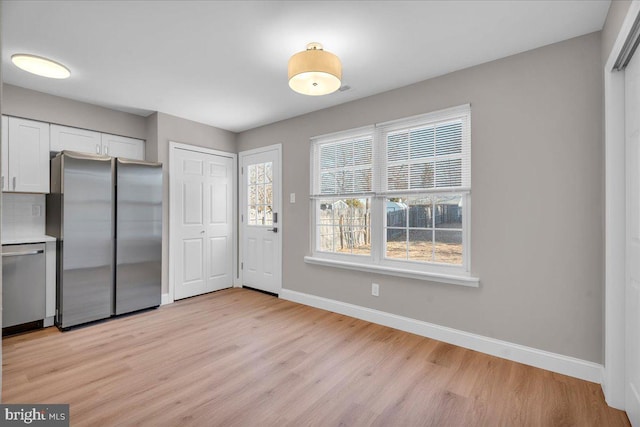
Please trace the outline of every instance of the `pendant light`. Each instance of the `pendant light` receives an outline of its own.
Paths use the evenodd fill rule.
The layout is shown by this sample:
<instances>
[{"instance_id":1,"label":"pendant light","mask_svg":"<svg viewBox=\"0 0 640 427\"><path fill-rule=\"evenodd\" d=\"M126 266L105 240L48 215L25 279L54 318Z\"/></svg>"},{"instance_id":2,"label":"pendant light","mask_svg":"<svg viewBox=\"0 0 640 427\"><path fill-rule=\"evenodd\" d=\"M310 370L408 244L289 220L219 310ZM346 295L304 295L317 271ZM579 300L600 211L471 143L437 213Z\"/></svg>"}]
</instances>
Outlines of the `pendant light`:
<instances>
[{"instance_id":1,"label":"pendant light","mask_svg":"<svg viewBox=\"0 0 640 427\"><path fill-rule=\"evenodd\" d=\"M322 45L316 42L307 44L307 50L294 54L290 59L288 65L288 71L289 85L291 89L299 93L306 95L316 96L329 94L339 89L341 85L342 71L341 63L338 57L330 52L324 51Z\"/></svg>"}]
</instances>

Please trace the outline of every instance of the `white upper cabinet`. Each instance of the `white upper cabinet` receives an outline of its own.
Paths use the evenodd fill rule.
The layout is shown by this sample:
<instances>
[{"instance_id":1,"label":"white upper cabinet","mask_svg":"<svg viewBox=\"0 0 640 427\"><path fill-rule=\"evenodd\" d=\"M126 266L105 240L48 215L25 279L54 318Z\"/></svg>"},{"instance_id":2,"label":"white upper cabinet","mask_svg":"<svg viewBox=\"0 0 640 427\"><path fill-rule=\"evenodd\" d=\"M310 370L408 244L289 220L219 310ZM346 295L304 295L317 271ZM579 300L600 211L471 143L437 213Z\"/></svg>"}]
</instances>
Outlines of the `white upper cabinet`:
<instances>
[{"instance_id":1,"label":"white upper cabinet","mask_svg":"<svg viewBox=\"0 0 640 427\"><path fill-rule=\"evenodd\" d=\"M65 150L88 153L101 154L101 133L87 130L63 126L52 124L50 130L51 138L50 151L59 152Z\"/></svg>"},{"instance_id":2,"label":"white upper cabinet","mask_svg":"<svg viewBox=\"0 0 640 427\"><path fill-rule=\"evenodd\" d=\"M142 140L106 134L102 134L101 138L103 154L115 157L119 157L136 160L144 160L145 154L144 140Z\"/></svg>"},{"instance_id":3,"label":"white upper cabinet","mask_svg":"<svg viewBox=\"0 0 640 427\"><path fill-rule=\"evenodd\" d=\"M2 190L10 192L49 193L49 124L35 121L11 117L2 117Z\"/></svg>"},{"instance_id":4,"label":"white upper cabinet","mask_svg":"<svg viewBox=\"0 0 640 427\"><path fill-rule=\"evenodd\" d=\"M144 141L142 140L69 127L57 125L51 125L51 145L50 150L54 152L59 152L65 150L75 151L87 153L107 155L115 157L121 157L136 160L144 160L145 154Z\"/></svg>"}]
</instances>

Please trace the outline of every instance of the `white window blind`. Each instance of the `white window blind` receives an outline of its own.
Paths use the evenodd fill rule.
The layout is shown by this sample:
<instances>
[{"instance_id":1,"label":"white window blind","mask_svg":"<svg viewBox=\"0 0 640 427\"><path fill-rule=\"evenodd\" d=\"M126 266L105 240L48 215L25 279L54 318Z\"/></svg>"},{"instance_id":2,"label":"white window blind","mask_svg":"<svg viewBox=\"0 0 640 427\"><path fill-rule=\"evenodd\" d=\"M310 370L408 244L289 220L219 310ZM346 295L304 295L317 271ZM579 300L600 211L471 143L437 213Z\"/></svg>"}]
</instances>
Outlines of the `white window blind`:
<instances>
[{"instance_id":1,"label":"white window blind","mask_svg":"<svg viewBox=\"0 0 640 427\"><path fill-rule=\"evenodd\" d=\"M358 133L350 135L341 134L326 138L320 137L314 140L312 155L313 166L312 191L312 197L345 196L351 196L371 194L373 190L373 141L372 128L368 128L366 133Z\"/></svg>"},{"instance_id":2,"label":"white window blind","mask_svg":"<svg viewBox=\"0 0 640 427\"><path fill-rule=\"evenodd\" d=\"M381 149L376 164L382 166L379 171L381 178L376 193L389 195L397 193L463 191L469 191L470 185L470 107L464 106L402 120L377 125Z\"/></svg>"}]
</instances>

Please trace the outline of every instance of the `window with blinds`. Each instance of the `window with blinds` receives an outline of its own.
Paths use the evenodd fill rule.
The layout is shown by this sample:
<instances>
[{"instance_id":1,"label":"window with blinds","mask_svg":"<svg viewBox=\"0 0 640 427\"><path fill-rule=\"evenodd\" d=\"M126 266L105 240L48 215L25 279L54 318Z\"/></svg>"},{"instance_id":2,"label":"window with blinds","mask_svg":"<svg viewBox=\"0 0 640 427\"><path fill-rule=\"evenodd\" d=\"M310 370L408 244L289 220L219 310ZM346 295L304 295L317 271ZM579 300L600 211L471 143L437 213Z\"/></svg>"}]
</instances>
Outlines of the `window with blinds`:
<instances>
[{"instance_id":1,"label":"window with blinds","mask_svg":"<svg viewBox=\"0 0 640 427\"><path fill-rule=\"evenodd\" d=\"M373 128L367 128L315 139L313 145L312 157L313 165L312 192L315 203L315 238L317 251L327 253L371 256L371 199L373 187Z\"/></svg>"},{"instance_id":2,"label":"window with blinds","mask_svg":"<svg viewBox=\"0 0 640 427\"><path fill-rule=\"evenodd\" d=\"M372 150L373 137L369 136L358 136L350 139L327 142L318 145L316 152L319 176L318 187L314 193L325 195L333 195L333 196L368 193L372 192L372 169L373 165Z\"/></svg>"},{"instance_id":3,"label":"window with blinds","mask_svg":"<svg viewBox=\"0 0 640 427\"><path fill-rule=\"evenodd\" d=\"M312 142L312 200L314 204L314 254L365 255L370 263L397 268L428 268L442 266L469 270L468 255L469 240L468 219L471 184L470 163L470 105L458 107L345 132L314 138Z\"/></svg>"},{"instance_id":4,"label":"window with blinds","mask_svg":"<svg viewBox=\"0 0 640 427\"><path fill-rule=\"evenodd\" d=\"M447 114L442 112L429 117L429 115L383 124L377 126L383 142L381 154L385 157L378 160L380 166L384 165L385 180L384 185L380 192L440 192L450 190L468 189L470 185L470 154L469 127L470 109L466 106L461 108L457 108Z\"/></svg>"}]
</instances>

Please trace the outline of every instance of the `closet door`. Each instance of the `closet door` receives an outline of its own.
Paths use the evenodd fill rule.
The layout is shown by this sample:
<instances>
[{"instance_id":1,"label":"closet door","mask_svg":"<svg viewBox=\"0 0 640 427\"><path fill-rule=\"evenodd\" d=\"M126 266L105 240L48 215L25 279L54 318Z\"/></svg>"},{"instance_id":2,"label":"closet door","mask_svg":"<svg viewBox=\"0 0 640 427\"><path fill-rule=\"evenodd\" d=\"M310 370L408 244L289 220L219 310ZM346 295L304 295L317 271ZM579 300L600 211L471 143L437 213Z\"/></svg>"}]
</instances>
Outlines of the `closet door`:
<instances>
[{"instance_id":1,"label":"closet door","mask_svg":"<svg viewBox=\"0 0 640 427\"><path fill-rule=\"evenodd\" d=\"M626 166L626 263L625 308L626 323L625 340L626 346L625 378L625 408L632 425L640 427L640 55L636 52L625 70L625 106L626 114L625 118L626 146L625 150Z\"/></svg>"},{"instance_id":2,"label":"closet door","mask_svg":"<svg viewBox=\"0 0 640 427\"><path fill-rule=\"evenodd\" d=\"M233 282L233 158L176 148L172 162L171 178L174 182L175 190L175 197L171 196L172 210L175 214L176 246L172 251L172 262L175 266L174 287L174 299L180 299L221 289L231 287Z\"/></svg>"}]
</instances>

